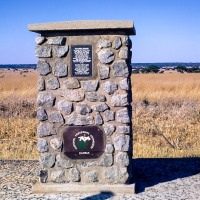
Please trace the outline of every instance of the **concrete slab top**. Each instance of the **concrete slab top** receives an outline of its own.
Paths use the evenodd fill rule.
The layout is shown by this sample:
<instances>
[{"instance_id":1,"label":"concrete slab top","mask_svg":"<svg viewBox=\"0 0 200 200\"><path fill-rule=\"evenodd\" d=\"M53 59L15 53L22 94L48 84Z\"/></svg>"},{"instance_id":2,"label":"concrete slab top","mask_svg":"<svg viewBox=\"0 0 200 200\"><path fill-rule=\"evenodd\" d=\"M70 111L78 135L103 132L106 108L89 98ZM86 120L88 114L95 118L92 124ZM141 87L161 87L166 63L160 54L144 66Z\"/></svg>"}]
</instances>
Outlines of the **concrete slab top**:
<instances>
[{"instance_id":1,"label":"concrete slab top","mask_svg":"<svg viewBox=\"0 0 200 200\"><path fill-rule=\"evenodd\" d=\"M49 31L68 31L87 30L111 30L109 31L116 30L121 30L125 31L130 35L135 35L135 30L133 21L115 20L82 20L80 21L75 21L57 22L49 23L33 24L29 24L28 26L28 30L30 31L39 33Z\"/></svg>"}]
</instances>

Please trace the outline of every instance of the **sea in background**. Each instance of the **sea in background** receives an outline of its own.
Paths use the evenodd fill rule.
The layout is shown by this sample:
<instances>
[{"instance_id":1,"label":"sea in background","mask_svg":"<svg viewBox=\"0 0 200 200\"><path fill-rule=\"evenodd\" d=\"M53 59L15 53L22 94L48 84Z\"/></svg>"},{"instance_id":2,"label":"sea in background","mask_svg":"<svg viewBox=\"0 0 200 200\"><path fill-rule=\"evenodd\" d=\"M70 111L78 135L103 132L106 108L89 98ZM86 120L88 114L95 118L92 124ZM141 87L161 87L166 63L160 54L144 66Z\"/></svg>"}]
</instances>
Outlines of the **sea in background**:
<instances>
[{"instance_id":1,"label":"sea in background","mask_svg":"<svg viewBox=\"0 0 200 200\"><path fill-rule=\"evenodd\" d=\"M161 68L162 67L175 67L181 65L181 66L190 67L200 67L200 63L196 63L188 62L190 63L176 62L168 62L164 63L133 63L131 64L133 68L142 68L146 67L150 65L155 65ZM36 69L37 64L0 64L0 69Z\"/></svg>"}]
</instances>

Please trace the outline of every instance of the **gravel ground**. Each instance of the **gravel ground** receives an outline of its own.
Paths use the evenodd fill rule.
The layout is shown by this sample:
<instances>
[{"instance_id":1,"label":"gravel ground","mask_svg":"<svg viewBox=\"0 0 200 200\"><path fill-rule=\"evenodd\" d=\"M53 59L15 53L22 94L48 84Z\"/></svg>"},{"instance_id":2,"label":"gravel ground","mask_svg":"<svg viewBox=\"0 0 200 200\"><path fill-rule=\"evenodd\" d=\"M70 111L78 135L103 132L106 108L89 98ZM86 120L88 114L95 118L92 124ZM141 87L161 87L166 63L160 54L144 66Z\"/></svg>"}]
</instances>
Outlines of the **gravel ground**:
<instances>
[{"instance_id":1,"label":"gravel ground","mask_svg":"<svg viewBox=\"0 0 200 200\"><path fill-rule=\"evenodd\" d=\"M105 200L110 199L114 200L121 199L125 200L128 199L137 200L146 199L144 200L153 199L158 199L163 200L168 199L185 200L200 199L200 158L188 158L186 159L133 159L134 167L134 179L136 186L136 193L131 196L126 195L120 196L114 196L111 194L50 194L31 194L31 189L34 183L38 180L39 162L34 160L0 160L0 199L3 200L21 199L42 200L64 200L68 199L73 200L77 199L86 200L100 199Z\"/></svg>"}]
</instances>

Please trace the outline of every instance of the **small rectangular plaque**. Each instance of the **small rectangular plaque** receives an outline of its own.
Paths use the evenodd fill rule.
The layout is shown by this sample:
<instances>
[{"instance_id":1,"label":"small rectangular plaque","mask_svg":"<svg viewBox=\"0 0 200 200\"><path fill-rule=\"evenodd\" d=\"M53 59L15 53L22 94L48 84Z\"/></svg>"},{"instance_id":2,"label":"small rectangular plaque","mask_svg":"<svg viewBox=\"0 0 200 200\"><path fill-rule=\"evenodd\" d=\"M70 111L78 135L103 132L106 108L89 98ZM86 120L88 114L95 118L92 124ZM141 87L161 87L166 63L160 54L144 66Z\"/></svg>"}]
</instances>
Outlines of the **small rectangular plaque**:
<instances>
[{"instance_id":1,"label":"small rectangular plaque","mask_svg":"<svg viewBox=\"0 0 200 200\"><path fill-rule=\"evenodd\" d=\"M104 152L105 150L105 140L103 131L97 126L82 126L84 127L77 126L73 126L65 129L63 133L64 145L63 144L64 150L64 154L68 157L72 159L92 159L100 157Z\"/></svg>"},{"instance_id":2,"label":"small rectangular plaque","mask_svg":"<svg viewBox=\"0 0 200 200\"><path fill-rule=\"evenodd\" d=\"M92 75L92 45L72 45L71 48L71 62L72 74L70 74L74 77L91 77Z\"/></svg>"}]
</instances>

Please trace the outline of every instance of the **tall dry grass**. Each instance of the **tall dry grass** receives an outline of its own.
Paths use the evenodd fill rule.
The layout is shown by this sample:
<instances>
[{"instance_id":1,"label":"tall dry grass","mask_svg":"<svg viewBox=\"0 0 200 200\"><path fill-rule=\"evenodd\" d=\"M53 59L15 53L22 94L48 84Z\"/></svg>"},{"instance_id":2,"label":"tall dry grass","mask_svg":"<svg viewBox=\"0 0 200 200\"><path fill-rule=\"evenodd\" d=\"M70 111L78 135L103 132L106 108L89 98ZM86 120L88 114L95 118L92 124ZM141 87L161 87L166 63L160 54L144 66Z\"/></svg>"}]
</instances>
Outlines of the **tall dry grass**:
<instances>
[{"instance_id":1,"label":"tall dry grass","mask_svg":"<svg viewBox=\"0 0 200 200\"><path fill-rule=\"evenodd\" d=\"M200 79L200 74L185 74L176 73L172 74L132 74L133 109L134 153L134 157L183 157L200 156ZM38 157L37 148L37 139L36 128L38 123L35 117L36 81L37 77L36 72L25 73L6 71L1 71L0 86L0 158L27 158L34 159Z\"/></svg>"}]
</instances>

